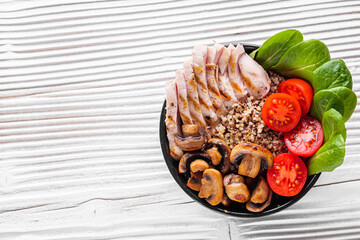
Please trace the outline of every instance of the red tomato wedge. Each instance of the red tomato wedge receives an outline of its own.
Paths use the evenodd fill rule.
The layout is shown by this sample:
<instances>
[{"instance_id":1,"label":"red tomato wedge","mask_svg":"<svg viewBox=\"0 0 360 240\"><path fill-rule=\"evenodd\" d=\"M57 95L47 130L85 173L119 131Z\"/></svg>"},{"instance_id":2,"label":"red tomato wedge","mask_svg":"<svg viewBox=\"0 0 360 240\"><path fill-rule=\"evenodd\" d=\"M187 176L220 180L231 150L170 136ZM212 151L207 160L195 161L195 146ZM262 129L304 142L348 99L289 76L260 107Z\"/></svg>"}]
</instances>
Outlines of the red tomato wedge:
<instances>
[{"instance_id":1,"label":"red tomato wedge","mask_svg":"<svg viewBox=\"0 0 360 240\"><path fill-rule=\"evenodd\" d=\"M303 80L295 78L284 81L284 82L281 83L278 89L279 94L280 93L284 93L293 96L300 103L302 111L302 116L304 116L309 112L313 98L314 93L312 88L310 84Z\"/></svg>"},{"instance_id":2,"label":"red tomato wedge","mask_svg":"<svg viewBox=\"0 0 360 240\"><path fill-rule=\"evenodd\" d=\"M273 167L267 171L267 180L271 189L279 195L284 196L294 196L298 194L304 186L307 179L307 169L305 163L297 156L290 153L285 153L279 155L275 157Z\"/></svg>"},{"instance_id":3,"label":"red tomato wedge","mask_svg":"<svg viewBox=\"0 0 360 240\"><path fill-rule=\"evenodd\" d=\"M301 118L297 126L292 130L288 132L284 133L284 137L285 143L290 152L296 155L304 157L309 157L315 154L316 152L321 146L323 142L324 135L322 127L318 120L309 116L304 116L306 117Z\"/></svg>"},{"instance_id":4,"label":"red tomato wedge","mask_svg":"<svg viewBox=\"0 0 360 240\"><path fill-rule=\"evenodd\" d=\"M266 100L263 106L262 111L262 118L265 124L270 128L277 131L282 132L287 132L294 128L300 120L301 114L301 107L298 101L293 97L289 95L282 93L277 93L269 96Z\"/></svg>"}]
</instances>

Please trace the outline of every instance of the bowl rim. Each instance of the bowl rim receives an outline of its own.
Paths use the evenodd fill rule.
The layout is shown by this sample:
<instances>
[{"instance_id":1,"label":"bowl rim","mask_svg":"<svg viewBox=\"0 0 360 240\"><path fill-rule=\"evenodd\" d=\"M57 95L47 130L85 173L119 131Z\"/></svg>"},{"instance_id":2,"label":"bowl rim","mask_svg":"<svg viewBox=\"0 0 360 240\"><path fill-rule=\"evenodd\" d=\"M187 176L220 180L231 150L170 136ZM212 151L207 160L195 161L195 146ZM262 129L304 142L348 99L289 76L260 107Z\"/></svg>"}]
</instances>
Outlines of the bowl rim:
<instances>
[{"instance_id":1,"label":"bowl rim","mask_svg":"<svg viewBox=\"0 0 360 240\"><path fill-rule=\"evenodd\" d=\"M294 204L307 194L308 192L314 185L320 177L321 173L307 177L307 181L305 186L300 193L295 196L291 197L287 202L281 205L274 208L268 209L258 213L248 212L239 212L220 208L219 205L213 206L208 203L203 199L204 201L201 200L194 191L187 187L186 185L180 177L180 175L173 169L172 162L174 161L179 162L172 158L169 154L168 149L169 149L167 136L165 123L166 109L166 101L165 99L162 109L160 117L160 123L159 127L160 143L162 151L163 156L167 166L172 176L185 193L198 203L205 207L217 212L238 217L251 218L264 216L276 213ZM256 45L242 44L247 52L250 52L260 47Z\"/></svg>"}]
</instances>

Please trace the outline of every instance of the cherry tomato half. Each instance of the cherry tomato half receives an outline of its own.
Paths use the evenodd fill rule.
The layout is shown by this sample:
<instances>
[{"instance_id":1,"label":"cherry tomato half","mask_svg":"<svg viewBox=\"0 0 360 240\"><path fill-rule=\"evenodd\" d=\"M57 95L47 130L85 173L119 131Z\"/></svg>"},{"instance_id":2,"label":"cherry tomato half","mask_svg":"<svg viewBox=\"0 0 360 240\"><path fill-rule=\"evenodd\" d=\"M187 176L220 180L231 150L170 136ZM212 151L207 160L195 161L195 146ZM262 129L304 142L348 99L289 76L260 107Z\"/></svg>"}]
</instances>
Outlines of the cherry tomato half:
<instances>
[{"instance_id":1,"label":"cherry tomato half","mask_svg":"<svg viewBox=\"0 0 360 240\"><path fill-rule=\"evenodd\" d=\"M279 195L284 196L293 196L298 194L304 186L307 179L307 169L305 163L297 156L290 153L285 153L279 155L274 158L274 163L272 168L267 170L267 180L271 189Z\"/></svg>"},{"instance_id":2,"label":"cherry tomato half","mask_svg":"<svg viewBox=\"0 0 360 240\"><path fill-rule=\"evenodd\" d=\"M298 101L293 97L289 95L282 93L277 93L271 95L266 99L262 109L262 118L265 124L270 128L277 131L282 132L287 132L294 128L300 120L301 114L301 107Z\"/></svg>"},{"instance_id":3,"label":"cherry tomato half","mask_svg":"<svg viewBox=\"0 0 360 240\"><path fill-rule=\"evenodd\" d=\"M291 79L290 79L283 82L279 85L278 92L287 94L293 96L300 103L302 111L302 116L304 116L309 112L311 104L313 99L313 94L314 96L313 90L310 84L303 80L295 78Z\"/></svg>"},{"instance_id":4,"label":"cherry tomato half","mask_svg":"<svg viewBox=\"0 0 360 240\"><path fill-rule=\"evenodd\" d=\"M301 118L297 126L292 130L288 132L284 133L284 137L285 143L290 152L296 155L304 157L309 157L315 154L317 150L321 147L323 141L324 135L322 127L318 120L309 116L304 116L306 117Z\"/></svg>"}]
</instances>

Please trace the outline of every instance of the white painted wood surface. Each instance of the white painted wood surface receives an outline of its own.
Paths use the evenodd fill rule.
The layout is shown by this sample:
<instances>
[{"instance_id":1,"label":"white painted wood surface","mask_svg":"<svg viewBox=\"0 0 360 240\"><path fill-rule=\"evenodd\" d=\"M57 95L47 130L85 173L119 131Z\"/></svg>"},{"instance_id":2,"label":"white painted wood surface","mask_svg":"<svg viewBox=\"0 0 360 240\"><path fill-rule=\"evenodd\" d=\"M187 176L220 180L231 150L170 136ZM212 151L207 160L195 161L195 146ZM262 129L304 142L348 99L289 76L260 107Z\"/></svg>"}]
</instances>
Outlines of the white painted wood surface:
<instances>
[{"instance_id":1,"label":"white painted wood surface","mask_svg":"<svg viewBox=\"0 0 360 240\"><path fill-rule=\"evenodd\" d=\"M117 1L111 0L63 0L15 1L1 0L0 5L0 220L0 239L99 239L342 239L360 239L360 117L359 106L347 125L348 133L345 163L332 173L323 174L314 188L299 202L278 214L256 219L240 219L213 212L192 201L177 185L168 171L161 153L158 134L159 117L164 97L164 82L174 77L174 73L191 53L192 45L199 43L208 44L215 40L222 43L235 42L260 44L271 35L283 29L298 28L307 39L314 38L322 40L329 46L332 58L345 60L353 75L355 93L360 95L360 1L317 0L299 1L254 0L250 1L190 0Z\"/></svg>"}]
</instances>

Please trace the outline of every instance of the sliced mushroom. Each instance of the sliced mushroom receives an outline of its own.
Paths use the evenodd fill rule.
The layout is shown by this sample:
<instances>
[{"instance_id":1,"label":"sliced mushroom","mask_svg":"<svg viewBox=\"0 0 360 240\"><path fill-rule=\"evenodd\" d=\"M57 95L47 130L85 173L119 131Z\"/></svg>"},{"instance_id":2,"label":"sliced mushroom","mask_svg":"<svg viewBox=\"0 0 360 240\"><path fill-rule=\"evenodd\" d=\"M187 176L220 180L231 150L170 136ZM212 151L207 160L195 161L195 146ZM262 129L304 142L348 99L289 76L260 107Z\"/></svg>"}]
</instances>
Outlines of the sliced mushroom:
<instances>
[{"instance_id":1,"label":"sliced mushroom","mask_svg":"<svg viewBox=\"0 0 360 240\"><path fill-rule=\"evenodd\" d=\"M200 159L197 159L190 163L190 171L194 173L197 172L202 172L209 168L209 164L205 161Z\"/></svg>"},{"instance_id":2,"label":"sliced mushroom","mask_svg":"<svg viewBox=\"0 0 360 240\"><path fill-rule=\"evenodd\" d=\"M265 179L261 176L260 175L259 180L259 181L256 187L251 196L250 201L247 202L246 207L248 211L255 212L260 212L270 205L272 197L272 192L267 183Z\"/></svg>"},{"instance_id":3,"label":"sliced mushroom","mask_svg":"<svg viewBox=\"0 0 360 240\"><path fill-rule=\"evenodd\" d=\"M234 174L230 174L226 176L225 175L223 182L225 187L225 191L227 195L231 200L242 203L247 202L250 198L250 193L245 183L245 181L243 177L239 175Z\"/></svg>"},{"instance_id":4,"label":"sliced mushroom","mask_svg":"<svg viewBox=\"0 0 360 240\"><path fill-rule=\"evenodd\" d=\"M207 146L212 148L206 150L206 152L211 158L213 165L224 175L229 171L231 166L230 159L231 150L230 149L226 142L220 139L216 138L213 138L208 141ZM220 159L219 161L219 157L221 157Z\"/></svg>"},{"instance_id":5,"label":"sliced mushroom","mask_svg":"<svg viewBox=\"0 0 360 240\"><path fill-rule=\"evenodd\" d=\"M235 146L231 152L230 158L230 162L236 166L238 166L238 174L254 178L258 175L260 169L267 169L272 167L273 163L273 156L271 152L267 149L261 146L255 144L249 143L240 143Z\"/></svg>"},{"instance_id":6,"label":"sliced mushroom","mask_svg":"<svg viewBox=\"0 0 360 240\"><path fill-rule=\"evenodd\" d=\"M199 136L199 126L197 125L182 125L182 131L185 138L187 137L194 136Z\"/></svg>"},{"instance_id":7,"label":"sliced mushroom","mask_svg":"<svg viewBox=\"0 0 360 240\"><path fill-rule=\"evenodd\" d=\"M191 176L188 180L187 185L190 189L197 191L199 191L201 186L201 182L203 171L204 171L209 168L209 164L205 161L200 159L196 159L198 160L195 160L190 163L190 172Z\"/></svg>"},{"instance_id":8,"label":"sliced mushroom","mask_svg":"<svg viewBox=\"0 0 360 240\"><path fill-rule=\"evenodd\" d=\"M197 151L193 152L188 152L184 154L180 160L178 169L179 171L179 173L185 173L186 178L187 177L190 177L190 165L193 161L198 160L203 160L209 164L211 164L211 158L205 153Z\"/></svg>"},{"instance_id":9,"label":"sliced mushroom","mask_svg":"<svg viewBox=\"0 0 360 240\"><path fill-rule=\"evenodd\" d=\"M212 148L205 150L205 154L206 153L211 157L212 163L215 166L219 165L221 161L222 157L217 148L218 147L212 147Z\"/></svg>"},{"instance_id":10,"label":"sliced mushroom","mask_svg":"<svg viewBox=\"0 0 360 240\"><path fill-rule=\"evenodd\" d=\"M188 180L187 182L187 186L191 189L195 191L200 191L201 186L202 172L198 172L192 173L191 171L191 176Z\"/></svg>"},{"instance_id":11,"label":"sliced mushroom","mask_svg":"<svg viewBox=\"0 0 360 240\"><path fill-rule=\"evenodd\" d=\"M218 170L209 168L211 169L208 169L203 172L203 176L201 182L201 186L200 191L198 195L201 198L206 198L206 201L210 204L214 206L220 204L223 198L223 185L222 176L220 172Z\"/></svg>"},{"instance_id":12,"label":"sliced mushroom","mask_svg":"<svg viewBox=\"0 0 360 240\"><path fill-rule=\"evenodd\" d=\"M257 178L245 177L245 183L247 186L250 192L252 192L255 188L257 184L257 180L258 180Z\"/></svg>"},{"instance_id":13,"label":"sliced mushroom","mask_svg":"<svg viewBox=\"0 0 360 240\"><path fill-rule=\"evenodd\" d=\"M199 191L201 186L202 172L208 168L209 168L209 163L211 163L211 160L209 156L204 153L200 152L189 152L185 154L184 154L179 163L179 173L184 173L187 178L188 178L187 185L190 189L197 191Z\"/></svg>"},{"instance_id":14,"label":"sliced mushroom","mask_svg":"<svg viewBox=\"0 0 360 240\"><path fill-rule=\"evenodd\" d=\"M266 201L268 197L270 189L265 179L261 176L260 175L257 185L252 193L250 201L254 203L262 203Z\"/></svg>"},{"instance_id":15,"label":"sliced mushroom","mask_svg":"<svg viewBox=\"0 0 360 240\"><path fill-rule=\"evenodd\" d=\"M201 149L205 143L205 138L202 136L196 136L182 137L178 135L176 136L175 137L175 142L178 147L184 151L193 151Z\"/></svg>"},{"instance_id":16,"label":"sliced mushroom","mask_svg":"<svg viewBox=\"0 0 360 240\"><path fill-rule=\"evenodd\" d=\"M224 193L223 196L221 203L226 207L229 207L231 205L231 201L229 197L228 197L226 193Z\"/></svg>"}]
</instances>

